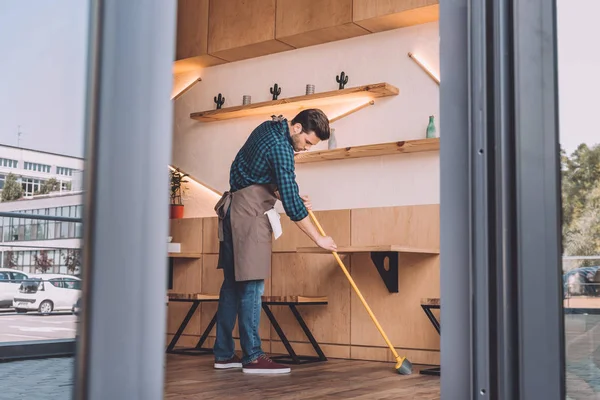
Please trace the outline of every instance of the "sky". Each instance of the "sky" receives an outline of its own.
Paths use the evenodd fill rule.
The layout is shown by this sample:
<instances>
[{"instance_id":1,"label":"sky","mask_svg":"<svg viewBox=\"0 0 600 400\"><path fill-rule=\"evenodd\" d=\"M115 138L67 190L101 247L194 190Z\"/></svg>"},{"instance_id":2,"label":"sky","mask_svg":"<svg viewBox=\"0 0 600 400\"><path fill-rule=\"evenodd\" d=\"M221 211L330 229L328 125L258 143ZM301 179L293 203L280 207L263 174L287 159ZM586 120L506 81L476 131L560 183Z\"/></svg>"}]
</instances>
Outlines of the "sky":
<instances>
[{"instance_id":1,"label":"sky","mask_svg":"<svg viewBox=\"0 0 600 400\"><path fill-rule=\"evenodd\" d=\"M88 24L88 0L0 0L0 85L0 144L14 145L82 157L84 142L83 134ZM600 69L600 47L595 39L600 38L600 24L595 20L600 13L600 0L558 0L559 113L561 145L570 153L582 142L591 145L600 143L600 128L595 124L600 84L596 74ZM18 142L19 125L22 133Z\"/></svg>"},{"instance_id":2,"label":"sky","mask_svg":"<svg viewBox=\"0 0 600 400\"><path fill-rule=\"evenodd\" d=\"M88 31L88 0L0 0L0 144L17 145L18 126L21 126L20 146L74 156L83 157L84 136L83 132L84 120L85 87Z\"/></svg>"}]
</instances>

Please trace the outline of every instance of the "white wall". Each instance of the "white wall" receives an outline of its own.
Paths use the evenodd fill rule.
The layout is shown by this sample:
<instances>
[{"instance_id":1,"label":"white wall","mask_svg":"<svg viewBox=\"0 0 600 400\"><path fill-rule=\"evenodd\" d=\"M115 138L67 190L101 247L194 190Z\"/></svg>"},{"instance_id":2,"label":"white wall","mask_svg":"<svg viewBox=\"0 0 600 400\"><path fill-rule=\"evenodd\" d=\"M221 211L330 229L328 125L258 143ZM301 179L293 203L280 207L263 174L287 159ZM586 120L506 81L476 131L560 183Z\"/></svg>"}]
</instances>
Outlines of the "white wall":
<instances>
[{"instance_id":1,"label":"white wall","mask_svg":"<svg viewBox=\"0 0 600 400\"><path fill-rule=\"evenodd\" d=\"M43 152L13 147L4 146L0 145L0 157L4 158L13 159L19 161L19 168L23 169L25 161L35 163L47 164L48 165L82 170L84 165L84 159L56 154ZM53 167L51 173L46 175L56 175L56 171ZM29 171L33 173L38 171Z\"/></svg>"},{"instance_id":2,"label":"white wall","mask_svg":"<svg viewBox=\"0 0 600 400\"><path fill-rule=\"evenodd\" d=\"M241 104L243 94L251 94L253 102L270 100L269 88L276 82L282 87L281 98L304 94L306 83L316 84L316 91L337 90L335 78L343 69L349 77L348 87L381 82L387 82L400 88L400 95L376 100L376 104L334 123L339 147L420 138L424 138L429 115L434 115L439 135L439 87L407 55L408 51L415 53L437 73L439 69L439 35L438 23L430 23L321 45L208 68L202 72L202 81L175 102L173 157L172 163L219 191L227 190L230 163L253 129L269 116L248 118L208 123L198 122L189 118L189 113L216 108L212 98L220 92L226 99L225 107ZM302 194L309 194L316 210L439 203L439 152L431 152L296 165L297 179ZM186 217L205 215L186 212ZM205 201L214 204L214 199L207 197ZM342 111L330 109L328 115ZM327 143L322 143L316 148L326 148ZM199 196L194 193L195 203ZM285 115L290 119L295 115Z\"/></svg>"}]
</instances>

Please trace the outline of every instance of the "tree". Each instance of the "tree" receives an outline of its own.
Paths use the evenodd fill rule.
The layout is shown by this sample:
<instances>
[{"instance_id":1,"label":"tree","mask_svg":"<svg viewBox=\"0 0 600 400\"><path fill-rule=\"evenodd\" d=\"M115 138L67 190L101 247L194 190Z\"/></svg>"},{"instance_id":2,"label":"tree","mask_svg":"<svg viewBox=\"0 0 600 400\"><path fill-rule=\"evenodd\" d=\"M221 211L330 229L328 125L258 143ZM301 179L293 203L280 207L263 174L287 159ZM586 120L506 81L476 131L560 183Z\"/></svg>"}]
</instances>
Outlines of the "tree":
<instances>
[{"instance_id":1,"label":"tree","mask_svg":"<svg viewBox=\"0 0 600 400\"><path fill-rule=\"evenodd\" d=\"M49 258L46 250L42 250L38 252L40 253L34 255L34 261L37 269L41 270L43 274L44 273L48 272L48 270L52 267L54 263L52 259Z\"/></svg>"},{"instance_id":2,"label":"tree","mask_svg":"<svg viewBox=\"0 0 600 400\"><path fill-rule=\"evenodd\" d=\"M66 253L63 254L63 259L65 264L67 268L67 271L74 274L77 267L81 266L81 251L78 249L68 249Z\"/></svg>"},{"instance_id":3,"label":"tree","mask_svg":"<svg viewBox=\"0 0 600 400\"><path fill-rule=\"evenodd\" d=\"M37 195L41 195L56 191L60 191L60 182L55 178L51 178L46 181L42 183L39 190L34 193Z\"/></svg>"},{"instance_id":4,"label":"tree","mask_svg":"<svg viewBox=\"0 0 600 400\"><path fill-rule=\"evenodd\" d=\"M4 266L7 268L16 268L18 265L17 254L16 254L11 250L9 250L4 252L4 258L5 256L4 262Z\"/></svg>"},{"instance_id":5,"label":"tree","mask_svg":"<svg viewBox=\"0 0 600 400\"><path fill-rule=\"evenodd\" d=\"M23 197L24 192L23 188L19 182L17 182L17 177L13 173L9 173L6 177L3 189L2 188L1 200L2 202L11 201L17 200Z\"/></svg>"}]
</instances>

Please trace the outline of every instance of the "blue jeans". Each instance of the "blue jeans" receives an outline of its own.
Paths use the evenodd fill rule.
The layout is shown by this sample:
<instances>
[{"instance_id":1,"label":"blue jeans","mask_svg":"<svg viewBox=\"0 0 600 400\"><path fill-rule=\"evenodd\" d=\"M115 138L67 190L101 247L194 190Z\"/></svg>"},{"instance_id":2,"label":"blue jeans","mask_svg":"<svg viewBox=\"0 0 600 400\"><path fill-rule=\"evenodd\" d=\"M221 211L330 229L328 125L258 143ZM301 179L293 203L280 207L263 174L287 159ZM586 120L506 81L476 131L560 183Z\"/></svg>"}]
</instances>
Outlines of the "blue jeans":
<instances>
[{"instance_id":1,"label":"blue jeans","mask_svg":"<svg viewBox=\"0 0 600 400\"><path fill-rule=\"evenodd\" d=\"M233 331L237 316L240 336L240 341L243 353L242 363L246 364L255 360L264 353L261 348L261 340L258 332L261 313L261 297L264 292L264 280L241 281L235 282L233 243L229 209L223 221L223 240L220 244L219 257L219 266L223 268L224 280L220 290L216 327L216 340L213 348L215 359L219 361L227 360L233 357L235 348L233 337Z\"/></svg>"}]
</instances>

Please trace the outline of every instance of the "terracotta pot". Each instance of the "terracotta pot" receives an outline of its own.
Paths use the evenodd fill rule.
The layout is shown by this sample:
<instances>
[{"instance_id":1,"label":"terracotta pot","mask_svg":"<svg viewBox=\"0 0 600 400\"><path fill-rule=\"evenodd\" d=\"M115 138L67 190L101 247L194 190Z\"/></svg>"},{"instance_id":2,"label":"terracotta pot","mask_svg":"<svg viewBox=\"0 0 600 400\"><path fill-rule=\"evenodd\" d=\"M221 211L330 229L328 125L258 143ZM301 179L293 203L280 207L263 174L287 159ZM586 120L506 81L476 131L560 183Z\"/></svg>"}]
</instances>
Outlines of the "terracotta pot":
<instances>
[{"instance_id":1,"label":"terracotta pot","mask_svg":"<svg viewBox=\"0 0 600 400\"><path fill-rule=\"evenodd\" d=\"M182 205L177 205L171 204L170 207L170 218L173 219L179 219L183 218L184 214L184 206Z\"/></svg>"}]
</instances>

